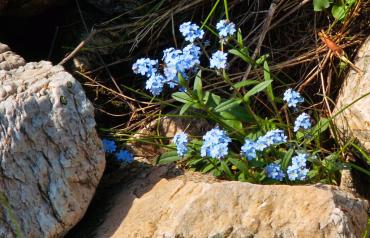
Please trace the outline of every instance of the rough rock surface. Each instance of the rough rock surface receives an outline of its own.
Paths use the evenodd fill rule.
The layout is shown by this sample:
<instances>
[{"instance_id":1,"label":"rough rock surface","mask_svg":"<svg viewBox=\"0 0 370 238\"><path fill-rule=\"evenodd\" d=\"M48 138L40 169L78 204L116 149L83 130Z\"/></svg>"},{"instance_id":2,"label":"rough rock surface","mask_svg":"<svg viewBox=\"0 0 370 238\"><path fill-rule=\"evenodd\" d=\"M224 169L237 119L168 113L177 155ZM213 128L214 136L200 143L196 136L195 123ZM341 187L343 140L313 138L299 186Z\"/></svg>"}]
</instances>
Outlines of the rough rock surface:
<instances>
[{"instance_id":1,"label":"rough rock surface","mask_svg":"<svg viewBox=\"0 0 370 238\"><path fill-rule=\"evenodd\" d=\"M219 181L207 176L196 173L188 173L171 179L167 177L168 173L164 167L156 168L145 177L136 181L117 194L103 224L96 229L95 237L115 237L119 238L134 237L162 237L170 238L181 237L210 237L214 238L235 237L329 237L337 238L361 237L367 222L367 213L368 203L364 200L354 198L352 195L339 190L335 187L323 185L305 186L270 185L257 185L232 181Z\"/></svg>"},{"instance_id":2,"label":"rough rock surface","mask_svg":"<svg viewBox=\"0 0 370 238\"><path fill-rule=\"evenodd\" d=\"M360 97L370 92L370 36L360 49L355 60L355 65L365 72L362 75L353 70L350 71L345 80L340 91L337 101L335 112L339 111ZM368 95L345 110L336 118L335 122L339 129L340 129L344 136L355 136L363 146L370 152L370 95Z\"/></svg>"},{"instance_id":3,"label":"rough rock surface","mask_svg":"<svg viewBox=\"0 0 370 238\"><path fill-rule=\"evenodd\" d=\"M1 0L0 3L0 15L7 15L24 17L26 16L30 16L42 13L44 10L53 6L63 5L65 3L70 0L26 0L28 1L20 0Z\"/></svg>"},{"instance_id":4,"label":"rough rock surface","mask_svg":"<svg viewBox=\"0 0 370 238\"><path fill-rule=\"evenodd\" d=\"M0 237L14 237L18 234L28 237L59 237L64 234L82 218L94 193L105 167L105 160L101 142L95 130L95 123L92 104L88 100L80 84L60 66L54 66L49 62L27 63L20 57L9 51L7 46L0 44L0 196Z\"/></svg>"}]
</instances>

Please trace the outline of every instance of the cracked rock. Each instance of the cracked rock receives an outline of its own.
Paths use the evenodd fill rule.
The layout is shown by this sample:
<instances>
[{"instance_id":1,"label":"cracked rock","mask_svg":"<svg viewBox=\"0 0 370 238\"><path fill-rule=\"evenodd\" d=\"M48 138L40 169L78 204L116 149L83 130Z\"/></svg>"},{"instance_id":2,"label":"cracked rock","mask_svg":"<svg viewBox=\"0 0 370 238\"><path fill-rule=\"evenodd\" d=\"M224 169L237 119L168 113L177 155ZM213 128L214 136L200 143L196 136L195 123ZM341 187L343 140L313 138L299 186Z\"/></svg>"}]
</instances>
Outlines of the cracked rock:
<instances>
[{"instance_id":1,"label":"cracked rock","mask_svg":"<svg viewBox=\"0 0 370 238\"><path fill-rule=\"evenodd\" d=\"M94 110L92 104L88 100L80 84L60 66L54 66L48 61L25 63L23 58L10 51L6 45L0 44L0 219L0 237L60 237L75 225L83 216L94 194L105 167L105 159L101 143L95 129Z\"/></svg>"}]
</instances>

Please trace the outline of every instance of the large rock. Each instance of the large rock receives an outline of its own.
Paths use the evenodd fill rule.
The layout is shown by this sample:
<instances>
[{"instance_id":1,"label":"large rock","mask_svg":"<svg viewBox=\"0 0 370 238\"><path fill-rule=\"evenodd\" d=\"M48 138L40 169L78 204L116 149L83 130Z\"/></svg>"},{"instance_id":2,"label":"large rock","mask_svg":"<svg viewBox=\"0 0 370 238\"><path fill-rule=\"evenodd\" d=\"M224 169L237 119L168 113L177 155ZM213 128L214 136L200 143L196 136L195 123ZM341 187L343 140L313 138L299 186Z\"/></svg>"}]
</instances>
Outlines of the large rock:
<instances>
[{"instance_id":1,"label":"large rock","mask_svg":"<svg viewBox=\"0 0 370 238\"><path fill-rule=\"evenodd\" d=\"M36 63L25 63L23 59L10 51L7 46L0 44L0 196L0 237L14 237L20 233L22 237L58 237L64 234L81 219L87 208L102 175L105 165L105 160L100 140L95 130L95 123L92 104L88 100L80 84L60 66L54 66L49 62L43 61Z\"/></svg>"},{"instance_id":2,"label":"large rock","mask_svg":"<svg viewBox=\"0 0 370 238\"><path fill-rule=\"evenodd\" d=\"M362 96L370 93L370 36L359 50L358 54L355 61L355 65L365 72L362 74L358 74L355 70L351 70L347 76L343 84L338 97L335 111L336 113ZM341 113L335 120L335 122L344 137L356 137L362 145L370 152L370 95L368 95L357 102Z\"/></svg>"},{"instance_id":3,"label":"large rock","mask_svg":"<svg viewBox=\"0 0 370 238\"><path fill-rule=\"evenodd\" d=\"M195 173L190 173L170 179L162 178L168 171L163 167L155 169L146 176L127 187L116 196L103 224L95 231L96 237L115 237L119 238L138 237L190 238L207 237L220 238L227 237L231 238L248 237L311 237L329 237L338 238L361 237L366 227L368 203L364 200L354 198L352 195L339 190L335 187L323 185L305 186L269 185L260 185L231 181L218 181L213 178Z\"/></svg>"}]
</instances>

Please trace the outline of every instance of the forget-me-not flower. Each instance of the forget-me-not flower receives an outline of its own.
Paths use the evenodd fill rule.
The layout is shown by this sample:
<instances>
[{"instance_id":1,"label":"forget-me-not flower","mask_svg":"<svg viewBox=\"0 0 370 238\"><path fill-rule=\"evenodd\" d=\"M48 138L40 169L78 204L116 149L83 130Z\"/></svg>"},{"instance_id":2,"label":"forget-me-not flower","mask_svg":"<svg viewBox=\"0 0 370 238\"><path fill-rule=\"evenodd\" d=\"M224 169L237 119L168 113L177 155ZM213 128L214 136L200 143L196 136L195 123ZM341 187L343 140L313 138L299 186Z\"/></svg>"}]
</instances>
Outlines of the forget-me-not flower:
<instances>
[{"instance_id":1,"label":"forget-me-not flower","mask_svg":"<svg viewBox=\"0 0 370 238\"><path fill-rule=\"evenodd\" d=\"M197 39L202 39L204 34L204 31L197 25L191 22L185 22L180 25L179 29L182 34L185 38L186 41L193 42Z\"/></svg>"},{"instance_id":2,"label":"forget-me-not flower","mask_svg":"<svg viewBox=\"0 0 370 238\"><path fill-rule=\"evenodd\" d=\"M121 162L126 163L128 164L133 162L134 161L134 157L132 153L126 150L121 150L116 153L116 159Z\"/></svg>"},{"instance_id":3,"label":"forget-me-not flower","mask_svg":"<svg viewBox=\"0 0 370 238\"><path fill-rule=\"evenodd\" d=\"M300 153L293 157L292 158L292 164L287 168L287 172L289 180L294 181L298 180L303 181L305 180L309 171L306 167L306 163L309 156L309 155L304 153Z\"/></svg>"},{"instance_id":4,"label":"forget-me-not flower","mask_svg":"<svg viewBox=\"0 0 370 238\"><path fill-rule=\"evenodd\" d=\"M163 76L159 74L153 74L146 82L146 89L150 91L154 96L158 96L162 91L163 90L164 82L165 80Z\"/></svg>"},{"instance_id":5,"label":"forget-me-not flower","mask_svg":"<svg viewBox=\"0 0 370 238\"><path fill-rule=\"evenodd\" d=\"M102 140L103 146L104 151L108 153L112 153L116 151L116 145L114 140L104 139Z\"/></svg>"},{"instance_id":6,"label":"forget-me-not flower","mask_svg":"<svg viewBox=\"0 0 370 238\"><path fill-rule=\"evenodd\" d=\"M178 132L180 133L176 133L173 139L173 143L176 145L177 149L177 153L179 157L183 157L188 151L187 144L188 146L188 136L187 134L183 132Z\"/></svg>"},{"instance_id":7,"label":"forget-me-not flower","mask_svg":"<svg viewBox=\"0 0 370 238\"><path fill-rule=\"evenodd\" d=\"M280 165L275 163L272 163L267 166L266 166L265 170L268 178L274 179L280 181L282 181L284 179L285 175L283 171L282 170Z\"/></svg>"},{"instance_id":8,"label":"forget-me-not flower","mask_svg":"<svg viewBox=\"0 0 370 238\"><path fill-rule=\"evenodd\" d=\"M257 157L256 152L256 143L253 141L249 139L245 139L245 142L241 148L242 155L246 157L249 160L251 160Z\"/></svg>"},{"instance_id":9,"label":"forget-me-not flower","mask_svg":"<svg viewBox=\"0 0 370 238\"><path fill-rule=\"evenodd\" d=\"M287 137L284 132L285 131L278 129L274 129L276 130L271 130L269 131L264 135L258 138L255 144L255 147L257 151L262 151L267 148L273 145L274 145L287 142Z\"/></svg>"},{"instance_id":10,"label":"forget-me-not flower","mask_svg":"<svg viewBox=\"0 0 370 238\"><path fill-rule=\"evenodd\" d=\"M298 93L300 92L294 91L294 90L290 88L285 91L284 94L283 100L287 103L289 107L296 108L298 103L300 103L304 102L304 98Z\"/></svg>"},{"instance_id":11,"label":"forget-me-not flower","mask_svg":"<svg viewBox=\"0 0 370 238\"><path fill-rule=\"evenodd\" d=\"M216 128L213 129L207 132L203 137L203 144L201 148L201 156L204 157L209 157L217 159L220 159L224 157L228 154L228 145L231 141L231 140L225 131L220 129L216 127Z\"/></svg>"},{"instance_id":12,"label":"forget-me-not flower","mask_svg":"<svg viewBox=\"0 0 370 238\"><path fill-rule=\"evenodd\" d=\"M220 38L227 38L225 37L232 36L236 31L235 24L227 20L220 20L216 25L218 32Z\"/></svg>"},{"instance_id":13,"label":"forget-me-not flower","mask_svg":"<svg viewBox=\"0 0 370 238\"><path fill-rule=\"evenodd\" d=\"M187 79L186 71L192 69L196 65L200 63L199 59L201 52L199 47L193 44L188 44L190 45L185 46L183 50L173 49L175 48L169 48L163 51L163 60L165 63L164 72L165 78L165 82L172 88L178 85L179 80L178 77L178 73L180 73L184 79Z\"/></svg>"},{"instance_id":14,"label":"forget-me-not flower","mask_svg":"<svg viewBox=\"0 0 370 238\"><path fill-rule=\"evenodd\" d=\"M157 70L154 66L158 65L158 61L147 58L140 58L133 64L132 68L134 72L134 73L143 75L144 76L151 77Z\"/></svg>"},{"instance_id":15,"label":"forget-me-not flower","mask_svg":"<svg viewBox=\"0 0 370 238\"><path fill-rule=\"evenodd\" d=\"M216 51L216 52L212 54L212 56L210 60L210 68L222 69L226 68L227 62L227 53L225 53L221 51Z\"/></svg>"},{"instance_id":16,"label":"forget-me-not flower","mask_svg":"<svg viewBox=\"0 0 370 238\"><path fill-rule=\"evenodd\" d=\"M311 121L310 117L307 113L303 112L305 113L300 114L295 121L294 126L294 132L296 132L301 128L306 130L310 128L311 126Z\"/></svg>"}]
</instances>

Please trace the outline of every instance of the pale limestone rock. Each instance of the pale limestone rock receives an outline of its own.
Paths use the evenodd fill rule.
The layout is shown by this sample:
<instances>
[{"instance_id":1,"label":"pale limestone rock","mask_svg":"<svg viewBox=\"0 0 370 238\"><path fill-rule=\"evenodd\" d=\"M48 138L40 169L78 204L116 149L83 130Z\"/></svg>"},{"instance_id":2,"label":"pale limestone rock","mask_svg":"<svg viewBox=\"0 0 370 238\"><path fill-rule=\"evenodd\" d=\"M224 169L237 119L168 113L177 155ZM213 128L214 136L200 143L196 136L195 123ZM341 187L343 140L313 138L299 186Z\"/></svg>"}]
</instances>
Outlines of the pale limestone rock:
<instances>
[{"instance_id":1,"label":"pale limestone rock","mask_svg":"<svg viewBox=\"0 0 370 238\"><path fill-rule=\"evenodd\" d=\"M171 179L162 178L167 172L163 167L153 169L148 176L136 181L122 191L116 196L103 224L97 228L95 237L128 238L132 237L169 238L182 237L187 238L262 237L300 238L329 237L338 238L361 237L366 227L368 205L367 201L355 198L350 194L339 190L335 187L323 185L305 186L269 185L260 185L231 181L218 181L209 177L195 173L190 173Z\"/></svg>"},{"instance_id":2,"label":"pale limestone rock","mask_svg":"<svg viewBox=\"0 0 370 238\"><path fill-rule=\"evenodd\" d=\"M360 97L370 92L370 36L364 43L362 47L360 48L355 61L355 65L365 72L363 75L351 70L347 76L343 84L338 97L336 107L334 113L339 111ZM342 137L356 137L363 146L370 152L370 95L368 95L345 110L335 119L335 123L342 133Z\"/></svg>"},{"instance_id":3,"label":"pale limestone rock","mask_svg":"<svg viewBox=\"0 0 370 238\"><path fill-rule=\"evenodd\" d=\"M16 237L18 227L22 237L60 237L76 224L83 216L90 202L101 177L105 166L105 160L101 142L96 133L93 106L88 100L80 84L60 66L54 66L49 62L44 61L25 64L23 59L10 51L7 46L0 44L0 194L0 198L4 197L8 200L0 203L0 237Z\"/></svg>"}]
</instances>

